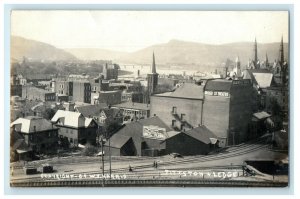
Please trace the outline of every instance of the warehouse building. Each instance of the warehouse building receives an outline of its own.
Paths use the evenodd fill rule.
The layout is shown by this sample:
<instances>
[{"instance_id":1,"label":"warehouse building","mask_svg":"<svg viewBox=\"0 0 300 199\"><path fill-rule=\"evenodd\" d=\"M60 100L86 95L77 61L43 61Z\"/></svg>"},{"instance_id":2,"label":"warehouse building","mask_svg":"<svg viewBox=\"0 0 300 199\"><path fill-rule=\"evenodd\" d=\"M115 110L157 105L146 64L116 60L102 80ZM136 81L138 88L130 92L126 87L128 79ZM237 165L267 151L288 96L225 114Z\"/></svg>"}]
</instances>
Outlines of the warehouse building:
<instances>
[{"instance_id":1,"label":"warehouse building","mask_svg":"<svg viewBox=\"0 0 300 199\"><path fill-rule=\"evenodd\" d=\"M253 90L252 86L251 81L247 79L241 80L217 79L207 81L204 90L204 99L205 97L203 108L203 124L217 136L220 141L219 145L222 147L228 145L235 145L247 140L249 137L248 133L253 111L252 112L253 96Z\"/></svg>"},{"instance_id":2,"label":"warehouse building","mask_svg":"<svg viewBox=\"0 0 300 199\"><path fill-rule=\"evenodd\" d=\"M115 133L105 145L104 151L107 155L110 145L111 156L118 156L122 155L133 156L155 156L164 155L172 153L179 153L183 155L190 155L205 154L214 149L217 142L217 137L209 130L204 125L187 131L174 131L165 124L159 117L155 116L150 118L126 124L119 131Z\"/></svg>"},{"instance_id":3,"label":"warehouse building","mask_svg":"<svg viewBox=\"0 0 300 199\"><path fill-rule=\"evenodd\" d=\"M203 105L204 101L203 90L204 86L191 83L184 83L178 88L173 92L169 92L158 94L151 96L151 100L150 111L151 116L156 115L160 117L169 127L175 130L187 130L197 126L202 125L203 121L202 122L203 112Z\"/></svg>"}]
</instances>

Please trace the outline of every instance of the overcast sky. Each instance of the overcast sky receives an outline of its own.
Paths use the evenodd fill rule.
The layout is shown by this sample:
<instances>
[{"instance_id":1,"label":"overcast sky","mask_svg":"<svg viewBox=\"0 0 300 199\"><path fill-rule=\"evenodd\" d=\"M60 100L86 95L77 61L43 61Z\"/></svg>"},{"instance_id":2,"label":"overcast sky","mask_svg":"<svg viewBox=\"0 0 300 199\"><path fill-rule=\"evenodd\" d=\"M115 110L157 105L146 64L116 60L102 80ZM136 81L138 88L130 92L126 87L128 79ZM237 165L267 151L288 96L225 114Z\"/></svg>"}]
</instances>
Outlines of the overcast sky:
<instances>
[{"instance_id":1,"label":"overcast sky","mask_svg":"<svg viewBox=\"0 0 300 199\"><path fill-rule=\"evenodd\" d=\"M21 36L26 38L48 43L60 48L99 48L123 51L135 51L153 44L166 43L170 40L173 39L213 44L218 44L245 41L253 42L255 36L259 43L279 42L283 34L284 42L288 42L288 12L268 11L270 12L256 11L235 12L229 11L140 11L13 11L11 15L11 31L12 35Z\"/></svg>"}]
</instances>

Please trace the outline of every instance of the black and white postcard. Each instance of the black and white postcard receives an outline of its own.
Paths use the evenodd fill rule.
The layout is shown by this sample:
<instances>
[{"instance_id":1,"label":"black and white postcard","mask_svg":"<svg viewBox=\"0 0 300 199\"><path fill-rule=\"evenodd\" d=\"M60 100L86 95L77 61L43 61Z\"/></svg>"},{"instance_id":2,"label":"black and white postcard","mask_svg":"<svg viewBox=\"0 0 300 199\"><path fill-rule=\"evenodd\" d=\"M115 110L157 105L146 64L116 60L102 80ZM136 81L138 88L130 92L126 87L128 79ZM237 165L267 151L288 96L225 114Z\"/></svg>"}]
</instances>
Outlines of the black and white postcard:
<instances>
[{"instance_id":1,"label":"black and white postcard","mask_svg":"<svg viewBox=\"0 0 300 199\"><path fill-rule=\"evenodd\" d=\"M10 186L15 187L218 187L285 187L289 185L289 102L290 42L289 11L207 11L109 10L17 10L11 10L10 26Z\"/></svg>"}]
</instances>

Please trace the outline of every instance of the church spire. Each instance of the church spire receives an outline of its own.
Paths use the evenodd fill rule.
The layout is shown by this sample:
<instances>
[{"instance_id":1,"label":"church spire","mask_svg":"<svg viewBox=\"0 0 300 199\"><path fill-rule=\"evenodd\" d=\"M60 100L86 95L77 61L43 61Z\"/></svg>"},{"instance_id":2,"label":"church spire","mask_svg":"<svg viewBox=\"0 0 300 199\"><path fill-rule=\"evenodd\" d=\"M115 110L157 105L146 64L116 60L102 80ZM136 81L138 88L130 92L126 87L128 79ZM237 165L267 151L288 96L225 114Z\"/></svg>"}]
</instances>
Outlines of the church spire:
<instances>
[{"instance_id":1,"label":"church spire","mask_svg":"<svg viewBox=\"0 0 300 199\"><path fill-rule=\"evenodd\" d=\"M257 66L258 61L257 50L257 43L256 38L255 36L254 50L254 61L255 69Z\"/></svg>"},{"instance_id":2,"label":"church spire","mask_svg":"<svg viewBox=\"0 0 300 199\"><path fill-rule=\"evenodd\" d=\"M153 74L156 73L156 69L155 58L154 51L153 54L153 59L152 66L151 70Z\"/></svg>"},{"instance_id":3,"label":"church spire","mask_svg":"<svg viewBox=\"0 0 300 199\"><path fill-rule=\"evenodd\" d=\"M268 56L266 52L266 57L265 64L266 68L269 68L269 65Z\"/></svg>"},{"instance_id":4,"label":"church spire","mask_svg":"<svg viewBox=\"0 0 300 199\"><path fill-rule=\"evenodd\" d=\"M280 52L280 58L279 62L281 66L283 65L284 61L284 52L283 39L283 35L281 39Z\"/></svg>"}]
</instances>

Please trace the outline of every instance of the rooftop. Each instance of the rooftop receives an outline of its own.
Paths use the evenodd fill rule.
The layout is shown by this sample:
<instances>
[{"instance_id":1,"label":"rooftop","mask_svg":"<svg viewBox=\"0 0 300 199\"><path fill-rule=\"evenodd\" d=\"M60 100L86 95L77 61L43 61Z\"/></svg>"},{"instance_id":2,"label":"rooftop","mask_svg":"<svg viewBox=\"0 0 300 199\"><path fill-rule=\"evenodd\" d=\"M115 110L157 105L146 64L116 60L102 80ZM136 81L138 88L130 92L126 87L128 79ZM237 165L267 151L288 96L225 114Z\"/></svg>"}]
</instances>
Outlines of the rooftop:
<instances>
[{"instance_id":1,"label":"rooftop","mask_svg":"<svg viewBox=\"0 0 300 199\"><path fill-rule=\"evenodd\" d=\"M132 102L123 102L125 103L117 104L113 105L113 107L123 108L132 109L146 110L150 110L150 105L148 104Z\"/></svg>"},{"instance_id":2,"label":"rooftop","mask_svg":"<svg viewBox=\"0 0 300 199\"><path fill-rule=\"evenodd\" d=\"M257 85L261 88L266 88L271 86L273 79L273 75L269 70L265 69L248 69L243 72L244 74L244 79L251 79L255 85Z\"/></svg>"},{"instance_id":3,"label":"rooftop","mask_svg":"<svg viewBox=\"0 0 300 199\"><path fill-rule=\"evenodd\" d=\"M101 103L99 104L93 105L89 105L76 107L76 110L80 113L85 117L96 116L100 115L101 111L106 108L108 107L106 103Z\"/></svg>"},{"instance_id":4,"label":"rooftop","mask_svg":"<svg viewBox=\"0 0 300 199\"><path fill-rule=\"evenodd\" d=\"M184 83L174 91L173 92L169 92L158 94L153 95L155 96L172 97L176 98L180 98L197 99L203 99L203 90L204 86L191 83Z\"/></svg>"},{"instance_id":5,"label":"rooftop","mask_svg":"<svg viewBox=\"0 0 300 199\"><path fill-rule=\"evenodd\" d=\"M184 133L204 143L208 144L212 143L212 138L216 139L218 137L212 133L214 132L212 132L203 125L198 127L197 127L187 131L183 132Z\"/></svg>"},{"instance_id":6,"label":"rooftop","mask_svg":"<svg viewBox=\"0 0 300 199\"><path fill-rule=\"evenodd\" d=\"M151 125L156 126L161 128L165 128L167 132L171 131L170 127L163 122L159 117L155 116L153 117L141 120L134 122L129 123L123 126L115 135L116 136L120 135L133 136L138 134L138 136L142 136L143 128L143 126L149 126ZM171 132L169 136L173 136Z\"/></svg>"},{"instance_id":7,"label":"rooftop","mask_svg":"<svg viewBox=\"0 0 300 199\"><path fill-rule=\"evenodd\" d=\"M63 126L67 126L76 128L85 127L85 128L89 127L93 120L92 118L88 118L83 116L81 113L68 111L60 110L58 110L51 120L51 122L55 122L53 123L60 122Z\"/></svg>"},{"instance_id":8,"label":"rooftop","mask_svg":"<svg viewBox=\"0 0 300 199\"><path fill-rule=\"evenodd\" d=\"M114 134L110 139L110 146L114 148L121 148L125 143L126 145L126 141L127 143L130 138L131 140L131 137L129 136L122 135L118 135ZM104 144L107 146L108 144L109 143Z\"/></svg>"},{"instance_id":9,"label":"rooftop","mask_svg":"<svg viewBox=\"0 0 300 199\"><path fill-rule=\"evenodd\" d=\"M19 118L10 124L12 128L14 126L16 131L19 132L26 133L30 133L44 131L55 129L57 128L55 127L53 127L52 123L49 121L41 117L34 116L30 116L23 118Z\"/></svg>"},{"instance_id":10,"label":"rooftop","mask_svg":"<svg viewBox=\"0 0 300 199\"><path fill-rule=\"evenodd\" d=\"M211 80L207 81L206 85L205 86L205 90L216 91L227 91L229 92L231 88L232 84L232 80L222 79L213 79L215 80Z\"/></svg>"}]
</instances>

